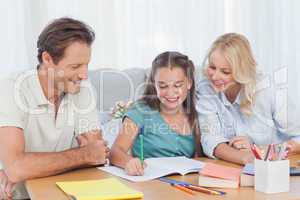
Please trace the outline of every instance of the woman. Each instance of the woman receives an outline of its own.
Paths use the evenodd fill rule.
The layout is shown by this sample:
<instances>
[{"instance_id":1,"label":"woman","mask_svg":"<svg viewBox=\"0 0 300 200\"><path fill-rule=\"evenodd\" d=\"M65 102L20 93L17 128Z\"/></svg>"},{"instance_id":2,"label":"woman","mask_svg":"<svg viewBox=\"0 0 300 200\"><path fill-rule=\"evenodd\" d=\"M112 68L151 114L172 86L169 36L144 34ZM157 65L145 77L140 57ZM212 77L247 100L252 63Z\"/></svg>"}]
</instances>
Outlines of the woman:
<instances>
[{"instance_id":1,"label":"woman","mask_svg":"<svg viewBox=\"0 0 300 200\"><path fill-rule=\"evenodd\" d=\"M195 156L195 149L200 147L199 130L197 124L197 114L195 106L194 66L191 60L186 56L177 52L164 52L156 57L152 64L151 72L142 99L136 102L125 115L123 119L123 126L112 147L111 154L111 163L125 169L126 173L130 175L143 175L145 165L139 160L141 140L138 136L143 135L143 149L145 158L156 157L162 157L183 156L190 157ZM131 155L127 154L131 149Z\"/></svg>"},{"instance_id":2,"label":"woman","mask_svg":"<svg viewBox=\"0 0 300 200\"><path fill-rule=\"evenodd\" d=\"M258 74L256 64L248 41L244 36L234 33L229 33L221 36L213 43L206 58L208 65L205 67L204 72L206 79L199 82L197 89L197 108L200 125L200 129L202 134L201 141L205 153L212 158L218 158L237 163L244 164L253 161L253 156L250 150L250 144L253 143L260 145L264 145L272 143L281 143L288 140L290 153L295 153L300 152L300 145L289 136L287 126L283 122L282 116L276 106L275 91L270 85L264 85L266 78ZM289 132L290 135L297 133Z\"/></svg>"}]
</instances>

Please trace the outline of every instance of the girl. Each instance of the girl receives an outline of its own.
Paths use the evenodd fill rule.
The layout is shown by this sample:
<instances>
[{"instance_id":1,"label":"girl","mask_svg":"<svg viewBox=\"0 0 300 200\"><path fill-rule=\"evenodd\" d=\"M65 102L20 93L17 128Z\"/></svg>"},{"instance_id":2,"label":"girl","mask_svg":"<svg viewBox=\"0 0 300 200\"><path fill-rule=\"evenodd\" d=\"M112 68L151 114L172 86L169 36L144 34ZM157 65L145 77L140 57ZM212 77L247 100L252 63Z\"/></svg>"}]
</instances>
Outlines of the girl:
<instances>
[{"instance_id":1,"label":"girl","mask_svg":"<svg viewBox=\"0 0 300 200\"><path fill-rule=\"evenodd\" d=\"M204 73L207 79L200 81L197 87L197 108L200 124L200 129L202 134L201 141L205 154L213 158L216 157L229 161L242 164L252 162L253 157L250 151L250 144L253 143L260 145L264 145L272 143L280 143L287 140L290 145L290 152L300 152L300 146L296 141L286 134L288 131L290 135L297 135L296 130L288 130L280 113L275 104L275 93L271 86L264 85L263 77L257 73L256 64L251 51L249 42L244 36L234 33L230 33L221 36L214 42L207 56L208 64L204 69Z\"/></svg>"},{"instance_id":2,"label":"girl","mask_svg":"<svg viewBox=\"0 0 300 200\"><path fill-rule=\"evenodd\" d=\"M144 158L155 157L163 157L182 156L191 157L195 155L195 149L200 147L199 140L199 132L197 118L197 114L194 103L194 93L195 89L194 84L194 66L192 61L186 56L177 52L164 52L156 57L152 64L151 72L142 98L135 103L123 117L123 125L112 147L111 154L111 163L125 169L126 173L130 175L143 175L144 166L138 157L140 152L140 137L137 136L143 134ZM131 149L131 156L127 153Z\"/></svg>"}]
</instances>

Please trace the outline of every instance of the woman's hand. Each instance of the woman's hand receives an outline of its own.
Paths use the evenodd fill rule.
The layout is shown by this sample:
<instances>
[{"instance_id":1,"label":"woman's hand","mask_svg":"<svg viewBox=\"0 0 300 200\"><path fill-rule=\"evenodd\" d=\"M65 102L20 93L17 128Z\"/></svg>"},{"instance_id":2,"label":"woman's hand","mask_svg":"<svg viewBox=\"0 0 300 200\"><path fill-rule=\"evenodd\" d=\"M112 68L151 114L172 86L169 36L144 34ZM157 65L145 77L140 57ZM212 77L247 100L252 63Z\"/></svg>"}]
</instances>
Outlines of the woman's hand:
<instances>
[{"instance_id":1,"label":"woman's hand","mask_svg":"<svg viewBox=\"0 0 300 200\"><path fill-rule=\"evenodd\" d=\"M139 158L132 158L126 163L125 168L125 172L129 175L133 175L140 176L144 174L144 168L146 167L146 163L144 161L143 165Z\"/></svg>"},{"instance_id":2,"label":"woman's hand","mask_svg":"<svg viewBox=\"0 0 300 200\"><path fill-rule=\"evenodd\" d=\"M242 165L243 163L244 165L248 163L253 163L254 161L254 156L251 151L243 151L242 161Z\"/></svg>"},{"instance_id":3,"label":"woman's hand","mask_svg":"<svg viewBox=\"0 0 300 200\"><path fill-rule=\"evenodd\" d=\"M238 137L233 137L229 142L229 146L234 147L236 149L241 150L245 150L250 151L251 149L251 143L248 137L244 136L236 136Z\"/></svg>"},{"instance_id":4,"label":"woman's hand","mask_svg":"<svg viewBox=\"0 0 300 200\"><path fill-rule=\"evenodd\" d=\"M288 152L288 156L300 153L300 144L293 140L288 140L286 143Z\"/></svg>"}]
</instances>

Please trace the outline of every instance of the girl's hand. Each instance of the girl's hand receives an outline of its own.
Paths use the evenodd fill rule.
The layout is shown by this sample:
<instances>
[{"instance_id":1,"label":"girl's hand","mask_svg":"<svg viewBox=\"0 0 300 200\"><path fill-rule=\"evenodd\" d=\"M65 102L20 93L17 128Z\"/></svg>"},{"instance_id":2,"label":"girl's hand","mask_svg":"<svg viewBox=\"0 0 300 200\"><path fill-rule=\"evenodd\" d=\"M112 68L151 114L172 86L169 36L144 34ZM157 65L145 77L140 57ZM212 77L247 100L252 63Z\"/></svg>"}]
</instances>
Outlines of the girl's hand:
<instances>
[{"instance_id":1,"label":"girl's hand","mask_svg":"<svg viewBox=\"0 0 300 200\"><path fill-rule=\"evenodd\" d=\"M248 137L244 136L238 136L233 138L232 138L229 143L229 146L231 146L239 150L245 150L250 151L251 147L251 142L250 142Z\"/></svg>"},{"instance_id":2,"label":"girl's hand","mask_svg":"<svg viewBox=\"0 0 300 200\"><path fill-rule=\"evenodd\" d=\"M146 163L142 164L142 163L139 158L132 158L126 163L125 168L125 172L129 175L138 176L142 176L144 173L144 168L146 167Z\"/></svg>"}]
</instances>

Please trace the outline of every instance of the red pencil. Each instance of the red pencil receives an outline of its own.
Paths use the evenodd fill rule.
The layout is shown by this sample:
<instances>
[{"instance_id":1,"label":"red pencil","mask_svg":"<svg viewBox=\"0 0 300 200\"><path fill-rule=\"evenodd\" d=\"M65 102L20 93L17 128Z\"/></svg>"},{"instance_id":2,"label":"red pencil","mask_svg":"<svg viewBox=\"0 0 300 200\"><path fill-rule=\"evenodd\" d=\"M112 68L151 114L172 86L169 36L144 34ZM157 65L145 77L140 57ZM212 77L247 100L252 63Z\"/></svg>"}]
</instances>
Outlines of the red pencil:
<instances>
[{"instance_id":1,"label":"red pencil","mask_svg":"<svg viewBox=\"0 0 300 200\"><path fill-rule=\"evenodd\" d=\"M252 152L256 158L261 160L262 159L260 151L256 145L254 144L250 146Z\"/></svg>"}]
</instances>

